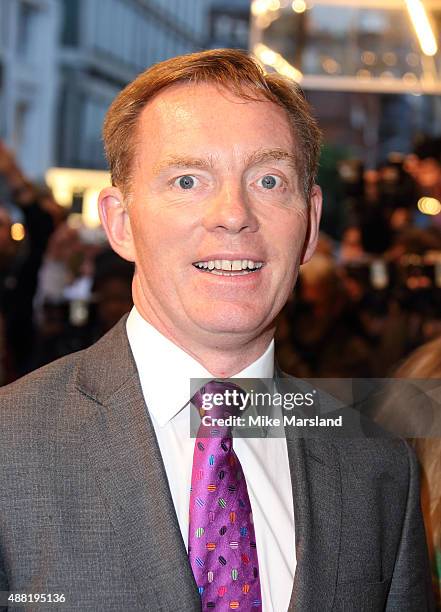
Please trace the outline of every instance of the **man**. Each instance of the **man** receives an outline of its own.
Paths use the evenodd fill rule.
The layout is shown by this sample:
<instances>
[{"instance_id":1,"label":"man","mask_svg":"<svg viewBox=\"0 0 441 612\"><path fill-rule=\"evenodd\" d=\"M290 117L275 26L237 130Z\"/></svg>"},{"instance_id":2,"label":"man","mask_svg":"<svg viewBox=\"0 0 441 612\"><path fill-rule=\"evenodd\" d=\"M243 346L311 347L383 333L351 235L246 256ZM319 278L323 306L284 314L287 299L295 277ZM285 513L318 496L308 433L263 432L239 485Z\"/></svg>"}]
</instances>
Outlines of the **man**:
<instances>
[{"instance_id":1,"label":"man","mask_svg":"<svg viewBox=\"0 0 441 612\"><path fill-rule=\"evenodd\" d=\"M321 205L321 191L314 183L320 141L318 129L299 87L277 75L264 75L251 58L235 50L215 50L167 60L142 74L117 97L105 118L104 139L114 185L100 193L100 216L114 251L136 264L133 285L134 310L94 346L41 369L1 392L0 589L18 592L65 594L65 603L50 604L59 610L263 610L267 612L341 610L430 610L424 539L419 511L416 466L404 443L373 440L320 441L296 439L287 429L286 439L236 439L222 438L223 449L231 458L205 493L190 503L190 492L204 476L195 459L205 446L189 437L189 378L272 378L274 320L292 290L300 264L310 259L316 243ZM236 510L227 509L230 497L211 507L206 527L216 534L202 553L197 552L204 529L193 522L197 506L208 508L211 492L225 477L239 496ZM238 511L246 522L236 539L225 539ZM243 482L233 486L230 467ZM217 522L226 505L225 525Z\"/></svg>"}]
</instances>

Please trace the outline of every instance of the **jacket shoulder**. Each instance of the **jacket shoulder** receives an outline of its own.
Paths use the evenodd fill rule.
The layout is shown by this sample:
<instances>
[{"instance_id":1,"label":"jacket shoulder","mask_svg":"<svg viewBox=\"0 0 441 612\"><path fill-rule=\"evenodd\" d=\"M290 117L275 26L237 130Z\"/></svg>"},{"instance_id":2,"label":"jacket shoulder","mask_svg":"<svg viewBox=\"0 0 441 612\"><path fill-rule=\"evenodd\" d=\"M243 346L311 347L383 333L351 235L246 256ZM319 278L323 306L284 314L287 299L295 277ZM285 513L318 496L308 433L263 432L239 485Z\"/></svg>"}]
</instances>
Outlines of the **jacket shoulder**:
<instances>
[{"instance_id":1,"label":"jacket shoulder","mask_svg":"<svg viewBox=\"0 0 441 612\"><path fill-rule=\"evenodd\" d=\"M125 329L125 316L121 321L94 344L88 348L66 356L36 370L14 382L0 389L0 419L6 419L11 412L16 421L20 413L32 418L49 411L54 417L57 413L78 413L82 400L89 398L101 402L114 392L136 370L132 362L130 349Z\"/></svg>"},{"instance_id":2,"label":"jacket shoulder","mask_svg":"<svg viewBox=\"0 0 441 612\"><path fill-rule=\"evenodd\" d=\"M53 396L58 392L65 393L71 383L79 361L89 349L86 349L81 351L68 355L35 370L10 384L0 388L0 409L10 402L14 402L16 404L32 402L33 399L39 400L46 394Z\"/></svg>"}]
</instances>

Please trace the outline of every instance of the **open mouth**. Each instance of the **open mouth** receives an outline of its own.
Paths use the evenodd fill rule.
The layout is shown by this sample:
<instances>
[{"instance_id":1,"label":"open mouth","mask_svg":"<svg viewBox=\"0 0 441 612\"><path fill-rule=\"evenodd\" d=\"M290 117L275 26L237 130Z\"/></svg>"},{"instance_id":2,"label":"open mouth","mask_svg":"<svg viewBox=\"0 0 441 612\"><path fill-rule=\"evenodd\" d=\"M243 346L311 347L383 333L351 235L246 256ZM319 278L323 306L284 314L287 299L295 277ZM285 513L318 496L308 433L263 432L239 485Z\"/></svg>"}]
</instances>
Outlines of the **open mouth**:
<instances>
[{"instance_id":1,"label":"open mouth","mask_svg":"<svg viewBox=\"0 0 441 612\"><path fill-rule=\"evenodd\" d=\"M232 276L252 274L260 270L264 264L263 262L246 259L236 260L214 260L200 261L193 263L193 266L202 271L216 275L227 276Z\"/></svg>"}]
</instances>

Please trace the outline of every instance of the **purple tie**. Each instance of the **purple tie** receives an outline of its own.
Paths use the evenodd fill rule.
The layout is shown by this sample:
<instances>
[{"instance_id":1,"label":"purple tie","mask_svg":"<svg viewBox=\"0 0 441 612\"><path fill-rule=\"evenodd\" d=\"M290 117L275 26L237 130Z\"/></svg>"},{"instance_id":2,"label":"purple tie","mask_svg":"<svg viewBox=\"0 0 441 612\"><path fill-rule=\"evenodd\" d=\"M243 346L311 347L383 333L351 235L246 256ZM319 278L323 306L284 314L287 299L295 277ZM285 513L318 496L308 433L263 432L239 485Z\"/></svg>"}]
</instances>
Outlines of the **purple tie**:
<instances>
[{"instance_id":1,"label":"purple tie","mask_svg":"<svg viewBox=\"0 0 441 612\"><path fill-rule=\"evenodd\" d=\"M203 611L208 610L224 611L238 609L242 611L260 612L262 608L258 560L251 507L246 482L239 459L234 451L230 427L206 427L201 423L195 441L190 496L188 553L190 562L201 599ZM226 390L244 392L232 383L211 381L193 396L192 401L201 414L203 394L225 394ZM204 413L214 417L234 415L235 408L220 405Z\"/></svg>"}]
</instances>

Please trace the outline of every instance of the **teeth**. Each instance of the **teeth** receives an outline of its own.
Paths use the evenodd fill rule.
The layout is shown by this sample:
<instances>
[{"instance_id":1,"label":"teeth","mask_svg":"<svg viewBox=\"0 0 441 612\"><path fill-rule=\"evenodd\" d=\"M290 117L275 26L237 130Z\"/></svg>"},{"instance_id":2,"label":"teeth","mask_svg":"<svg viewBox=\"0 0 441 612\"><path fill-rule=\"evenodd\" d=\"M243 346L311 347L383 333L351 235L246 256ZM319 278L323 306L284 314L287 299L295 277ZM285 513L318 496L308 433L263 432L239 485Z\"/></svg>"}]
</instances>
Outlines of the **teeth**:
<instances>
[{"instance_id":1,"label":"teeth","mask_svg":"<svg viewBox=\"0 0 441 612\"><path fill-rule=\"evenodd\" d=\"M239 271L232 273L234 272L229 272L217 270L213 270L211 273L216 275L229 276L235 276L248 274L252 271L246 270Z\"/></svg>"},{"instance_id":2,"label":"teeth","mask_svg":"<svg viewBox=\"0 0 441 612\"><path fill-rule=\"evenodd\" d=\"M260 269L264 263L251 260L244 259L242 260L217 260L201 261L194 264L197 268L207 270L215 274L222 274L225 272L234 272L237 274L249 273L251 271ZM225 275L231 275L230 273Z\"/></svg>"}]
</instances>

